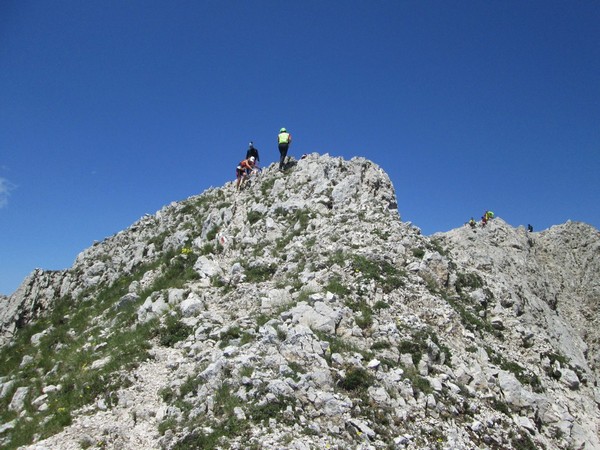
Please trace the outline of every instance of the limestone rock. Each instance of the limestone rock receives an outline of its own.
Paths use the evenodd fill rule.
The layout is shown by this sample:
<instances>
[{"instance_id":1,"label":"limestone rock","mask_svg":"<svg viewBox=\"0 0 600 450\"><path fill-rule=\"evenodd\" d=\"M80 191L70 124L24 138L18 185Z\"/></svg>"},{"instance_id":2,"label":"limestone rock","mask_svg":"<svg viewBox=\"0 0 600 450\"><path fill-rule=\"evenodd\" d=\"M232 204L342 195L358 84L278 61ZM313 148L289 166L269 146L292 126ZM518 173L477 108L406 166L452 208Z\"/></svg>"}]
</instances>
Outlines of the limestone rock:
<instances>
[{"instance_id":1,"label":"limestone rock","mask_svg":"<svg viewBox=\"0 0 600 450\"><path fill-rule=\"evenodd\" d=\"M588 225L570 222L534 234L511 226L497 216L484 228L464 227L426 237L416 227L400 220L394 188L382 168L362 158L344 159L313 153L298 161L291 160L289 170L281 174L273 164L241 191L232 182L169 205L81 252L70 269L58 272L36 269L11 296L0 298L0 345L10 364L0 379L0 397L10 408L11 419L0 425L0 446L10 446L12 437L36 423L37 434L28 448L68 450L83 447L171 449L211 443L224 448L300 449L323 448L598 448L600 336L597 322L600 293L600 233ZM82 403L68 411L53 410L58 400L69 397ZM65 427L41 441L46 425L61 420Z\"/></svg>"}]
</instances>

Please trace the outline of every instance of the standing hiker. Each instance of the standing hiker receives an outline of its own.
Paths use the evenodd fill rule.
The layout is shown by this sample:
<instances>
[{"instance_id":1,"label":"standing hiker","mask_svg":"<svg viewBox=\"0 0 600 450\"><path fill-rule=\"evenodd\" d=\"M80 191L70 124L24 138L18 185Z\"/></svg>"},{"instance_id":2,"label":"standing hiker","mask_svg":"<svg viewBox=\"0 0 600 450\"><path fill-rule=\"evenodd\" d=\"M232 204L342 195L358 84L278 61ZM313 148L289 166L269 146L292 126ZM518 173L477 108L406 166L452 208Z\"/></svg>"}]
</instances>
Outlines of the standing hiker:
<instances>
[{"instance_id":1,"label":"standing hiker","mask_svg":"<svg viewBox=\"0 0 600 450\"><path fill-rule=\"evenodd\" d=\"M248 158L253 157L255 158L255 166L260 161L258 149L254 146L252 141L249 143L249 147L246 154L246 159L250 159Z\"/></svg>"},{"instance_id":2,"label":"standing hiker","mask_svg":"<svg viewBox=\"0 0 600 450\"><path fill-rule=\"evenodd\" d=\"M282 127L278 135L278 147L280 154L280 158L279 171L283 171L285 167L285 158L286 158L289 146L292 140L291 134L287 132L286 128Z\"/></svg>"}]
</instances>

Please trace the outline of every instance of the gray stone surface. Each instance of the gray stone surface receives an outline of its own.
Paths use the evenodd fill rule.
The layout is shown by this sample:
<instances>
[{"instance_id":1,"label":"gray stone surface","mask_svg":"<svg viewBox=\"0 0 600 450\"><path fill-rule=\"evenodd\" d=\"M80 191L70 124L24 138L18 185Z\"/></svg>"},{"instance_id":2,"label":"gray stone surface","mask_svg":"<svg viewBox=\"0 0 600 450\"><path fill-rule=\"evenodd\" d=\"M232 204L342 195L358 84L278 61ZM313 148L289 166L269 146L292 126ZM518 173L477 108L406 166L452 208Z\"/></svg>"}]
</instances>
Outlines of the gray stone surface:
<instances>
[{"instance_id":1,"label":"gray stone surface","mask_svg":"<svg viewBox=\"0 0 600 450\"><path fill-rule=\"evenodd\" d=\"M310 154L283 174L268 166L250 187L238 193L232 183L169 205L80 253L72 267L62 272L35 270L12 296L0 298L0 345L11 346L20 327L45 319L58 301L67 301L72 313L98 299L98 294L127 278L126 289L109 307L124 313L132 304L136 312L128 326L134 327L175 316L190 334L169 348L151 341L150 358L121 376L129 381L113 393L118 403L100 397L72 414L72 424L28 449L75 449L101 442L108 448L168 449L201 433L208 436L229 420L247 424L250 431L223 437L222 448L458 448L600 448L598 375L600 358L600 329L597 325L600 296L600 233L588 225L570 222L534 234L509 225L497 216L484 228L463 227L426 237L415 226L400 220L395 192L386 174L371 161ZM52 370L35 370L43 343L54 335L50 327L31 336L31 347L16 362L14 371L0 380L1 395L21 417L0 426L2 442L6 443L19 420L38 420L27 414L47 414L64 388L50 383L52 372L60 370L60 360ZM94 363L84 370L100 371L116 361L104 355L116 326L101 313L90 322L90 330L98 330L99 339L82 339L80 351L92 352ZM171 268L194 260L185 282L165 287L163 283ZM234 406L225 417L222 400L226 393ZM20 370L33 377L30 387L23 386Z\"/></svg>"}]
</instances>

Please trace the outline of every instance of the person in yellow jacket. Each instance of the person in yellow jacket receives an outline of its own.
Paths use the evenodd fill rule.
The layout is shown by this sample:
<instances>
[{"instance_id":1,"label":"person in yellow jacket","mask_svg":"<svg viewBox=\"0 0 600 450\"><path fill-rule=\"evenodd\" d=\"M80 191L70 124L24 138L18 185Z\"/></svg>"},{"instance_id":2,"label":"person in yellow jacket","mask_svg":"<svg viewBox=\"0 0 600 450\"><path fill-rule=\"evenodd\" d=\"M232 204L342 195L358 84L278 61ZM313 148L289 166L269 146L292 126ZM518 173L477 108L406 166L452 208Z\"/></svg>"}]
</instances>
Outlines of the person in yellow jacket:
<instances>
[{"instance_id":1,"label":"person in yellow jacket","mask_svg":"<svg viewBox=\"0 0 600 450\"><path fill-rule=\"evenodd\" d=\"M286 158L289 146L292 140L291 133L287 132L286 128L281 128L278 137L278 146L280 154L280 158L279 171L283 171L285 167L285 158Z\"/></svg>"}]
</instances>

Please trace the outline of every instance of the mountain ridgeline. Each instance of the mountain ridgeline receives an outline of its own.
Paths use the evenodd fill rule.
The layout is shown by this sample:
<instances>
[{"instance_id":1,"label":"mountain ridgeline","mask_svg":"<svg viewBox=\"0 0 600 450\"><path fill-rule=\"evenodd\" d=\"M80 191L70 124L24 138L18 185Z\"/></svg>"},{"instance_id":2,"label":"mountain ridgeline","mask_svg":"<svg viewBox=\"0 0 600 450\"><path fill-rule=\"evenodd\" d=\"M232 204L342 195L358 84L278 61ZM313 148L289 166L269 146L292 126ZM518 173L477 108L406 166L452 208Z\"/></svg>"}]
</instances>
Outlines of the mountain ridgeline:
<instances>
[{"instance_id":1,"label":"mountain ridgeline","mask_svg":"<svg viewBox=\"0 0 600 450\"><path fill-rule=\"evenodd\" d=\"M600 449L598 376L600 372L600 232L587 224L569 222L535 233L510 226L499 217L474 230L467 226L428 237L400 218L394 189L385 171L364 158L343 159L312 153L281 173L271 164L238 193L233 182L170 205L83 251L67 271L34 271L12 296L0 298L0 448L39 450L95 448L133 449Z\"/></svg>"}]
</instances>

